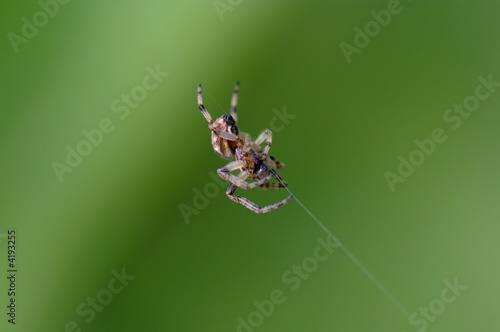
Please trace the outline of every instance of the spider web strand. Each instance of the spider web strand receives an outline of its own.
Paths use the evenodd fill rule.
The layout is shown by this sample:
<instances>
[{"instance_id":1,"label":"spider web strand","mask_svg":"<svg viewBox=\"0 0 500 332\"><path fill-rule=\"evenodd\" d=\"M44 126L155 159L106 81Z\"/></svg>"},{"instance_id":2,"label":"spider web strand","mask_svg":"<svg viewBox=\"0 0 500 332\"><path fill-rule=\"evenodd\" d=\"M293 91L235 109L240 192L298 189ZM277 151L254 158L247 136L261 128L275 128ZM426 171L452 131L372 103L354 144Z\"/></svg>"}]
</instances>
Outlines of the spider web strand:
<instances>
[{"instance_id":1,"label":"spider web strand","mask_svg":"<svg viewBox=\"0 0 500 332\"><path fill-rule=\"evenodd\" d=\"M410 314L404 305L397 299L395 295L390 292L386 286L357 258L321 221L299 200L286 185L285 188L293 197L293 198L302 208L316 223L344 252L349 258L366 276L399 311L405 318L408 318ZM280 179L280 182L284 183Z\"/></svg>"}]
</instances>

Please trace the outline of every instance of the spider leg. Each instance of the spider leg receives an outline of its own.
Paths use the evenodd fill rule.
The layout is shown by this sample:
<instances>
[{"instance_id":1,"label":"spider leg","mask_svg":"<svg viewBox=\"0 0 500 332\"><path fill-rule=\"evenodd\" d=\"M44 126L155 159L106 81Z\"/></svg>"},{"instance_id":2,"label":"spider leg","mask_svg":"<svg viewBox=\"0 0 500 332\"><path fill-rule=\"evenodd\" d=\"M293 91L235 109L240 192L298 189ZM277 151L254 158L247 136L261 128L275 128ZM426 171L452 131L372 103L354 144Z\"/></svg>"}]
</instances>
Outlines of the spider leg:
<instances>
[{"instance_id":1,"label":"spider leg","mask_svg":"<svg viewBox=\"0 0 500 332\"><path fill-rule=\"evenodd\" d=\"M258 146L259 146L265 141L266 141L266 145L263 151L263 153L266 157L268 153L272 143L272 133L269 129L265 129L257 138L254 143Z\"/></svg>"},{"instance_id":2,"label":"spider leg","mask_svg":"<svg viewBox=\"0 0 500 332\"><path fill-rule=\"evenodd\" d=\"M283 169L285 166L285 164L280 162L276 158L272 156L268 156L266 160L266 163L270 165L272 168L277 169Z\"/></svg>"},{"instance_id":3,"label":"spider leg","mask_svg":"<svg viewBox=\"0 0 500 332\"><path fill-rule=\"evenodd\" d=\"M208 123L210 128L212 128L212 124L213 122L212 118L206 108L203 103L202 92L202 87L200 83L198 86L197 95L198 107L202 114L205 118Z\"/></svg>"},{"instance_id":4,"label":"spider leg","mask_svg":"<svg viewBox=\"0 0 500 332\"><path fill-rule=\"evenodd\" d=\"M243 143L242 148L242 152L249 152L252 148L252 144L250 135L247 133L240 132L239 135L240 138Z\"/></svg>"},{"instance_id":5,"label":"spider leg","mask_svg":"<svg viewBox=\"0 0 500 332\"><path fill-rule=\"evenodd\" d=\"M282 189L286 187L287 185L286 181L284 184L279 182L268 182L259 186L260 188L265 189Z\"/></svg>"},{"instance_id":6,"label":"spider leg","mask_svg":"<svg viewBox=\"0 0 500 332\"><path fill-rule=\"evenodd\" d=\"M245 180L248 175L243 178L234 175L229 172L240 169L245 166L245 162L241 160L237 160L232 162L231 162L224 166L218 169L217 172L222 179L229 181L233 184L241 188L246 190L255 188L263 184L271 179L275 175L272 173L266 176L258 180L251 182L246 182Z\"/></svg>"},{"instance_id":7,"label":"spider leg","mask_svg":"<svg viewBox=\"0 0 500 332\"><path fill-rule=\"evenodd\" d=\"M216 129L214 130L217 135L218 136L224 139L231 141L238 141L239 137L236 135L228 132L222 131L218 129Z\"/></svg>"},{"instance_id":8,"label":"spider leg","mask_svg":"<svg viewBox=\"0 0 500 332\"><path fill-rule=\"evenodd\" d=\"M259 186L262 189L283 189L288 186L287 182L285 181L281 182L268 182L263 184Z\"/></svg>"},{"instance_id":9,"label":"spider leg","mask_svg":"<svg viewBox=\"0 0 500 332\"><path fill-rule=\"evenodd\" d=\"M253 202L246 198L240 196L234 195L235 190L238 188L235 184L231 183L226 190L226 194L229 198L235 202L244 206L250 210L254 212L259 214L266 213L279 208L287 203L294 196L291 195L284 199L276 203L262 207L259 206Z\"/></svg>"},{"instance_id":10,"label":"spider leg","mask_svg":"<svg viewBox=\"0 0 500 332\"><path fill-rule=\"evenodd\" d=\"M250 140L250 134L249 134L245 132L241 132L240 130L239 135L239 137L244 141L248 140L249 142Z\"/></svg>"},{"instance_id":11,"label":"spider leg","mask_svg":"<svg viewBox=\"0 0 500 332\"><path fill-rule=\"evenodd\" d=\"M239 85L239 81L235 84L232 97L231 102L230 114L237 123L237 105L238 101Z\"/></svg>"},{"instance_id":12,"label":"spider leg","mask_svg":"<svg viewBox=\"0 0 500 332\"><path fill-rule=\"evenodd\" d=\"M282 189L288 186L287 182L280 177L277 173L273 171L272 173L276 178L279 181L277 182L267 182L259 186L260 188L265 189Z\"/></svg>"}]
</instances>

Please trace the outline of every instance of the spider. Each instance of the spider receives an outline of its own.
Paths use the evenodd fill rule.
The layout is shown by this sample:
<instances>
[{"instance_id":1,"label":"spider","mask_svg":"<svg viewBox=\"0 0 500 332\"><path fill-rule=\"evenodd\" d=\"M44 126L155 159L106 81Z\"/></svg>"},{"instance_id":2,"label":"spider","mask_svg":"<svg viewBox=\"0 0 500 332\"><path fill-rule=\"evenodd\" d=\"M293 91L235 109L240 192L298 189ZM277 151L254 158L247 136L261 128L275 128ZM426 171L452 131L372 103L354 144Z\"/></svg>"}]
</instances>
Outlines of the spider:
<instances>
[{"instance_id":1,"label":"spider","mask_svg":"<svg viewBox=\"0 0 500 332\"><path fill-rule=\"evenodd\" d=\"M291 200L293 195L273 204L261 207L248 199L234 194L237 188L252 189L257 187L265 189L284 189L288 184L277 174L276 169L282 169L285 165L272 156L268 155L272 142L272 132L267 128L259 135L255 141L251 141L250 134L239 132L236 124L237 118L237 106L239 87L238 81L234 88L231 103L230 114L225 114L219 117L214 122L203 103L201 83L198 86L197 95L198 107L205 118L212 133L211 138L214 151L221 157L225 159L235 158L235 160L216 170L221 178L230 182L226 194L229 198L256 213L266 213L279 208ZM236 170L241 170L237 176L230 173ZM279 182L270 181L274 176ZM251 183L245 180L252 179ZM264 148L260 146L265 142Z\"/></svg>"}]
</instances>

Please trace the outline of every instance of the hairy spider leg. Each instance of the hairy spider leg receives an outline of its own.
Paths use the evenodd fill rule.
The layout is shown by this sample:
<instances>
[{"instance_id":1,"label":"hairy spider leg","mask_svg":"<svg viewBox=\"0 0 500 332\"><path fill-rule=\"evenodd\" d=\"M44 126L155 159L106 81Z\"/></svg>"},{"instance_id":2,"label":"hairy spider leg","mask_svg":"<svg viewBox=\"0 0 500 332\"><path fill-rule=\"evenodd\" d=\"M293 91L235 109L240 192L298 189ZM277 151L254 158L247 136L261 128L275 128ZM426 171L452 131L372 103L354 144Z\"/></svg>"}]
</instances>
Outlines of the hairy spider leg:
<instances>
[{"instance_id":1,"label":"hairy spider leg","mask_svg":"<svg viewBox=\"0 0 500 332\"><path fill-rule=\"evenodd\" d=\"M265 141L266 141L266 145L263 151L264 156L268 156L267 155L270 149L272 142L272 133L269 129L265 129L257 138L254 143L258 146L264 142Z\"/></svg>"},{"instance_id":2,"label":"hairy spider leg","mask_svg":"<svg viewBox=\"0 0 500 332\"><path fill-rule=\"evenodd\" d=\"M230 114L237 123L237 105L238 101L239 85L240 84L239 81L237 81L234 87L233 93L232 97L231 102Z\"/></svg>"},{"instance_id":3,"label":"hairy spider leg","mask_svg":"<svg viewBox=\"0 0 500 332\"><path fill-rule=\"evenodd\" d=\"M273 168L276 169L283 169L285 166L285 164L280 162L276 158L272 156L268 156L266 162L269 165Z\"/></svg>"},{"instance_id":4,"label":"hairy spider leg","mask_svg":"<svg viewBox=\"0 0 500 332\"><path fill-rule=\"evenodd\" d=\"M236 135L228 132L221 131L217 129L216 128L215 132L218 136L224 139L231 141L238 141L239 139L240 138Z\"/></svg>"},{"instance_id":5,"label":"hairy spider leg","mask_svg":"<svg viewBox=\"0 0 500 332\"><path fill-rule=\"evenodd\" d=\"M278 182L267 182L259 186L260 188L265 189L283 189L287 187L288 186L287 182L282 179L273 169L272 171L271 171L276 178L277 178Z\"/></svg>"},{"instance_id":6,"label":"hairy spider leg","mask_svg":"<svg viewBox=\"0 0 500 332\"><path fill-rule=\"evenodd\" d=\"M210 128L212 128L213 120L203 103L202 92L202 87L200 83L198 86L197 95L197 97L198 107L202 114L205 118L208 123Z\"/></svg>"},{"instance_id":7,"label":"hairy spider leg","mask_svg":"<svg viewBox=\"0 0 500 332\"><path fill-rule=\"evenodd\" d=\"M235 190L238 188L235 184L231 183L228 187L226 191L226 195L232 200L237 203L242 205L255 213L266 213L279 208L287 203L294 197L291 195L284 199L276 203L262 207L259 206L255 203L246 198L242 197L243 196L234 195Z\"/></svg>"}]
</instances>

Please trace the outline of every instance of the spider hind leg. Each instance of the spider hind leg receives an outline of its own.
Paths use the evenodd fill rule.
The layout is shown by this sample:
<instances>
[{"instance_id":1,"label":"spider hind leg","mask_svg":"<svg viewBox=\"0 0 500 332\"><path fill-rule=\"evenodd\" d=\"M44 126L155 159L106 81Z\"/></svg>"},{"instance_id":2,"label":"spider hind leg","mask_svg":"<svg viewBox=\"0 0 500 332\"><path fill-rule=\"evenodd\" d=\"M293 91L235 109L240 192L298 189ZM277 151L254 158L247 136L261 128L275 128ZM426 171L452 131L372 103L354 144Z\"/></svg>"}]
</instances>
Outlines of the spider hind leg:
<instances>
[{"instance_id":1,"label":"spider hind leg","mask_svg":"<svg viewBox=\"0 0 500 332\"><path fill-rule=\"evenodd\" d=\"M277 209L289 202L293 198L293 194L284 199L276 203L262 207L259 206L255 203L246 198L242 197L243 196L234 195L235 190L238 188L235 184L231 183L226 190L226 194L230 199L239 204L258 214L266 213Z\"/></svg>"}]
</instances>

